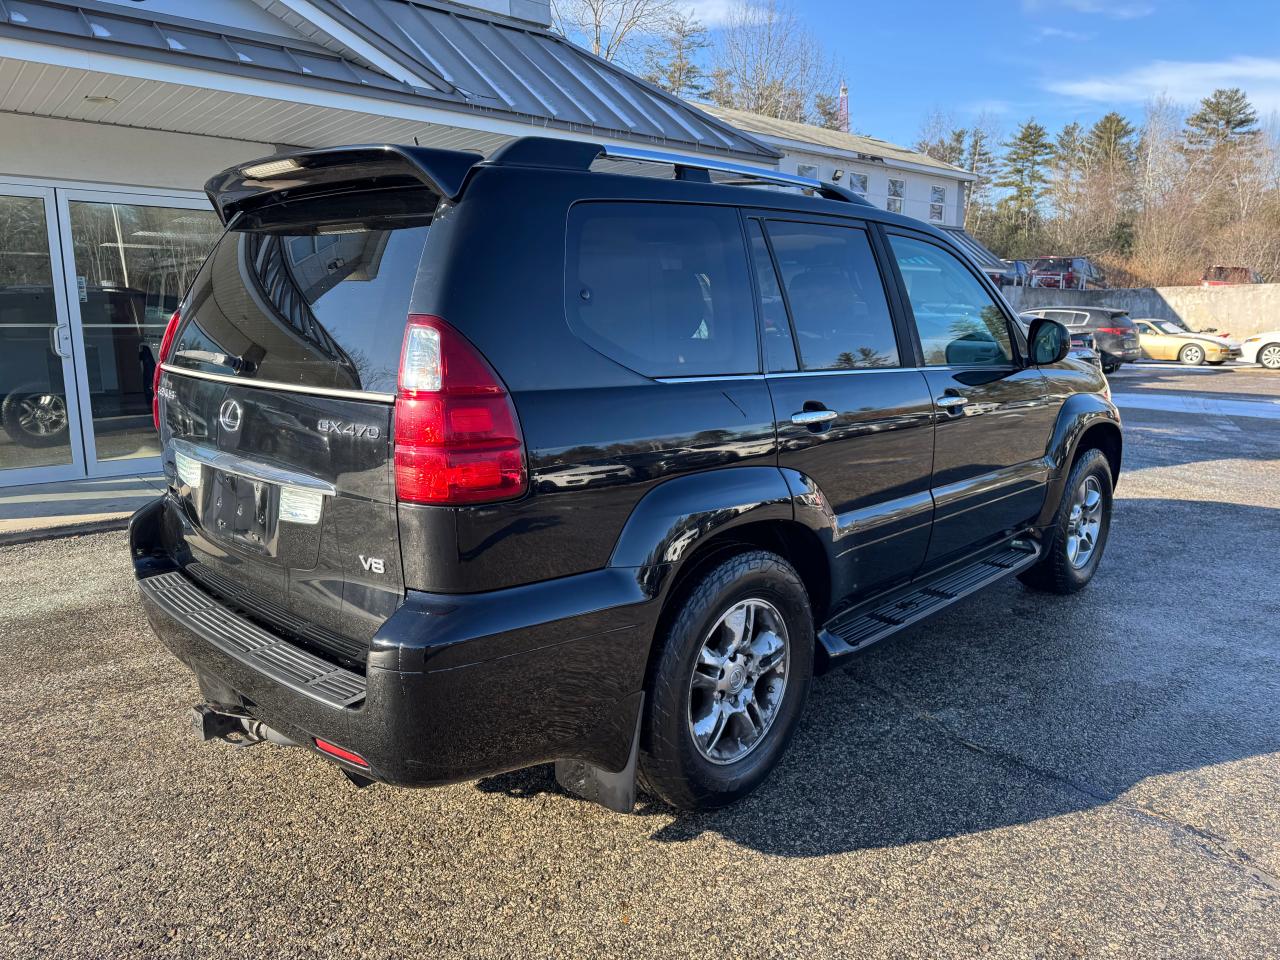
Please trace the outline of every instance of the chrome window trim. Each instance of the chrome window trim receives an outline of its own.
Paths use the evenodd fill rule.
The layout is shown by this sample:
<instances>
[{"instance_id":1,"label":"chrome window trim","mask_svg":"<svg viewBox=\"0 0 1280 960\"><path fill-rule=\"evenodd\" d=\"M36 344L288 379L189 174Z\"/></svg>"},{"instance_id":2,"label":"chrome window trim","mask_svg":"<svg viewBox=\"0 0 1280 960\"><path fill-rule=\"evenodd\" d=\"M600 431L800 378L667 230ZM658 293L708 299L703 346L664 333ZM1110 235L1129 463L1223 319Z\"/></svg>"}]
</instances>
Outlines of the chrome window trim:
<instances>
[{"instance_id":1,"label":"chrome window trim","mask_svg":"<svg viewBox=\"0 0 1280 960\"><path fill-rule=\"evenodd\" d=\"M248 380L244 378L176 367L168 362L161 364L161 369L171 374L252 388L257 388L339 398L354 399L393 404L397 397L393 394L369 391L362 391L315 387L262 380Z\"/></svg>"},{"instance_id":2,"label":"chrome window trim","mask_svg":"<svg viewBox=\"0 0 1280 960\"><path fill-rule=\"evenodd\" d=\"M182 439L171 439L169 445L173 451L223 472L285 487L292 487L328 496L336 496L336 487L331 483L306 474L249 460L232 453L200 445Z\"/></svg>"},{"instance_id":3,"label":"chrome window trim","mask_svg":"<svg viewBox=\"0 0 1280 960\"><path fill-rule=\"evenodd\" d=\"M764 374L755 374L725 375L708 375L661 377L651 378L658 382L667 384L709 382L744 381L760 380L764 378Z\"/></svg>"}]
</instances>

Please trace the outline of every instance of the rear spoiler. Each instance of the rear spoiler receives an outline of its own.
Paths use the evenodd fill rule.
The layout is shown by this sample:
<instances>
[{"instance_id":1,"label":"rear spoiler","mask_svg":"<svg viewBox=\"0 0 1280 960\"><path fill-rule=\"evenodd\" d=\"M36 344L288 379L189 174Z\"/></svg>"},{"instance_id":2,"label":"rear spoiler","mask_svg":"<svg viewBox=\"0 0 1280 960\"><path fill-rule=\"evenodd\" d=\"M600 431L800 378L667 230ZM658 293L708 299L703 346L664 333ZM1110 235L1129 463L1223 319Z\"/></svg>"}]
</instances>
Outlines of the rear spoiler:
<instances>
[{"instance_id":1,"label":"rear spoiler","mask_svg":"<svg viewBox=\"0 0 1280 960\"><path fill-rule=\"evenodd\" d=\"M224 225L239 213L292 197L299 197L340 187L395 186L419 182L444 199L454 200L460 195L471 169L484 158L478 153L389 144L370 144L312 150L268 157L235 166L216 175L207 182L205 191Z\"/></svg>"}]
</instances>

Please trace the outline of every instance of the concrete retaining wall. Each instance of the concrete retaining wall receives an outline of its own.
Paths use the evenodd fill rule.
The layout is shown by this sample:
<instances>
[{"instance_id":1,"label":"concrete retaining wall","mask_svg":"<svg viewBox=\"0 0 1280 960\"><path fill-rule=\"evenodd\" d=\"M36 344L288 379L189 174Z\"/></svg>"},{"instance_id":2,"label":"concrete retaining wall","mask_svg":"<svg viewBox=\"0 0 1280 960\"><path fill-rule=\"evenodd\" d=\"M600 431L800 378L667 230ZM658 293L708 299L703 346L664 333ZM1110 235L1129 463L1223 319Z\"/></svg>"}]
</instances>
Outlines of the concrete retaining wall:
<instances>
[{"instance_id":1,"label":"concrete retaining wall","mask_svg":"<svg viewBox=\"0 0 1280 960\"><path fill-rule=\"evenodd\" d=\"M1100 306L1126 309L1133 318L1179 319L1194 330L1216 328L1238 338L1265 331L1280 329L1280 284L1255 284L1213 288L1185 287L1063 291L1050 288L1004 288L1005 295L1017 309L1023 310L1062 305Z\"/></svg>"}]
</instances>

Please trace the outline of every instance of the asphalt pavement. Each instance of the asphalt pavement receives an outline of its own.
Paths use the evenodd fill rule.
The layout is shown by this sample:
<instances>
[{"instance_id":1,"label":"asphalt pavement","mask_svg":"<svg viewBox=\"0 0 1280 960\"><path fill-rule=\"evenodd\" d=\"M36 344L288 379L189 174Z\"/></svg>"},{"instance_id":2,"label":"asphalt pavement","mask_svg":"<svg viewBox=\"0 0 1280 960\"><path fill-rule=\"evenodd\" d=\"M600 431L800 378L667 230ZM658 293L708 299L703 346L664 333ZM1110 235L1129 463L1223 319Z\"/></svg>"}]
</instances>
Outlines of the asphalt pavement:
<instances>
[{"instance_id":1,"label":"asphalt pavement","mask_svg":"<svg viewBox=\"0 0 1280 960\"><path fill-rule=\"evenodd\" d=\"M1127 367L1112 380L1116 394L1260 401L1259 408L1124 406L1128 442L1110 542L1096 582L1070 599L1033 594L1011 580L977 595L816 682L803 725L784 764L759 792L730 810L685 816L648 801L635 816L619 816L558 792L549 766L428 792L353 788L325 761L297 750L195 743L185 713L200 698L193 680L153 639L136 600L122 532L0 549L0 957L585 957L1276 958L1280 939L1280 421L1258 413L1280 400L1280 376L1245 370L1189 371Z\"/></svg>"}]
</instances>

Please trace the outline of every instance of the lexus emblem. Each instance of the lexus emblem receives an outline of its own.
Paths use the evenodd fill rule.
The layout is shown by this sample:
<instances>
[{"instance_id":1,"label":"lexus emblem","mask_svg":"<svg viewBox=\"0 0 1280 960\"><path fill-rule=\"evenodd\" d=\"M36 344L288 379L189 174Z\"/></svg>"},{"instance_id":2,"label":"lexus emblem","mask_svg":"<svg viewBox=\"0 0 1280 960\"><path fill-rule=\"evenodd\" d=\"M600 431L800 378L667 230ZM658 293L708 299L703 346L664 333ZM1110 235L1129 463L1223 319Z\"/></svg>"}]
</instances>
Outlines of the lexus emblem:
<instances>
[{"instance_id":1,"label":"lexus emblem","mask_svg":"<svg viewBox=\"0 0 1280 960\"><path fill-rule=\"evenodd\" d=\"M228 399L220 406L219 419L222 427L229 432L237 432L241 425L243 411L241 406L237 401Z\"/></svg>"}]
</instances>

